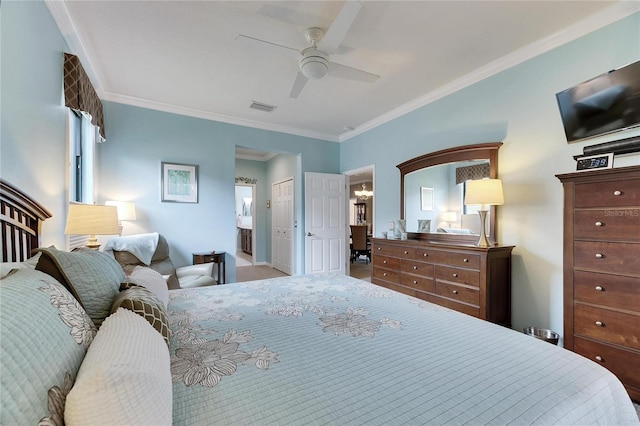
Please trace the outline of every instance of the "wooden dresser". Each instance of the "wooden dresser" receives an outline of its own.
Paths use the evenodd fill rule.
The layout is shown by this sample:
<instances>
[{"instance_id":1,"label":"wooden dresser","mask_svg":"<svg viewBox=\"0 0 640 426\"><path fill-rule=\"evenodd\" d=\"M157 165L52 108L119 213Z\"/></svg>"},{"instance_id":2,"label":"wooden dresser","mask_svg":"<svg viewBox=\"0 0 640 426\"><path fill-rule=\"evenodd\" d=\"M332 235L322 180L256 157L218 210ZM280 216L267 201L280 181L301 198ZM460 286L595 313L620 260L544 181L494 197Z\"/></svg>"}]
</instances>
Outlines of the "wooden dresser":
<instances>
[{"instance_id":1,"label":"wooden dresser","mask_svg":"<svg viewBox=\"0 0 640 426\"><path fill-rule=\"evenodd\" d=\"M599 363L614 373L624 384L632 399L640 401L640 166L586 171L557 175L564 187L564 347Z\"/></svg>"},{"instance_id":2,"label":"wooden dresser","mask_svg":"<svg viewBox=\"0 0 640 426\"><path fill-rule=\"evenodd\" d=\"M511 252L514 246L502 246L483 248L474 246L432 242L421 240L391 240L372 238L372 283L379 285L486 320L508 327L511 327Z\"/></svg>"}]
</instances>

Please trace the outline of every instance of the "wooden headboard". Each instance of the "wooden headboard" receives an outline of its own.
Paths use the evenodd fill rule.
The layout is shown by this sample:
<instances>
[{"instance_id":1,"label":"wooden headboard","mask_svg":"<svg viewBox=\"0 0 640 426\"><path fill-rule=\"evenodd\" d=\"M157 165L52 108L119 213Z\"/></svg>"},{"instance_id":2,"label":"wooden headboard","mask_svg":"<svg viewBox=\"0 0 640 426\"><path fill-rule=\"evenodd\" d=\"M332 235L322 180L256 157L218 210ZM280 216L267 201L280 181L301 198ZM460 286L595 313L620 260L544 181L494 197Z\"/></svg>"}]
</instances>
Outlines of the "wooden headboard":
<instances>
[{"instance_id":1,"label":"wooden headboard","mask_svg":"<svg viewBox=\"0 0 640 426\"><path fill-rule=\"evenodd\" d=\"M39 242L41 223L52 216L50 212L26 194L4 180L0 179L0 211L2 255L0 262L21 262L31 257L33 249L39 247Z\"/></svg>"}]
</instances>

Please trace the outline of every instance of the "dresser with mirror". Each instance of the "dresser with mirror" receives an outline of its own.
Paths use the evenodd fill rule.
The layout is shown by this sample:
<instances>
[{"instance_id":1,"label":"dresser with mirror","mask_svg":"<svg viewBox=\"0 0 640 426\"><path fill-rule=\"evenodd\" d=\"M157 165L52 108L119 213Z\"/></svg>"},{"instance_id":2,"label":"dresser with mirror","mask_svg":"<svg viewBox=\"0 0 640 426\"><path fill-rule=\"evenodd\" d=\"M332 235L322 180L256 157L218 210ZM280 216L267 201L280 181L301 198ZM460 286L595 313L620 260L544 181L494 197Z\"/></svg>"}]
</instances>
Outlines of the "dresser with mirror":
<instances>
[{"instance_id":1,"label":"dresser with mirror","mask_svg":"<svg viewBox=\"0 0 640 426\"><path fill-rule=\"evenodd\" d=\"M400 172L400 213L406 227L406 239L372 238L372 283L382 286L507 327L511 327L511 254L513 247L496 244L496 206L490 206L487 218L486 233L491 243L488 247L478 247L480 218L477 213L468 213L463 205L464 181L468 178L498 178L498 151L501 142L462 146L435 152L411 159L398 165Z\"/></svg>"}]
</instances>

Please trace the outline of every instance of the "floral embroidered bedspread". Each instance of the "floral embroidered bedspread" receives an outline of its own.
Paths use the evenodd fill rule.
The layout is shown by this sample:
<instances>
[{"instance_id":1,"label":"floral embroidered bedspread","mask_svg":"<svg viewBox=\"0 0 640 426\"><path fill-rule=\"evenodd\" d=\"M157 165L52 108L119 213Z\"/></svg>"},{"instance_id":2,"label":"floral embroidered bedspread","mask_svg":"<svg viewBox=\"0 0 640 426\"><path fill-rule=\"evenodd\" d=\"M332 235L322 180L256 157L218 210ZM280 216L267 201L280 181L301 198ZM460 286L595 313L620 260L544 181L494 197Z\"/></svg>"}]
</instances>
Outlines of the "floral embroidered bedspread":
<instances>
[{"instance_id":1,"label":"floral embroidered bedspread","mask_svg":"<svg viewBox=\"0 0 640 426\"><path fill-rule=\"evenodd\" d=\"M605 369L569 351L525 335L385 288L339 274L317 274L171 291L168 313L172 334L170 342L174 424L240 425L379 424L525 424L632 423L636 416L621 384Z\"/></svg>"}]
</instances>

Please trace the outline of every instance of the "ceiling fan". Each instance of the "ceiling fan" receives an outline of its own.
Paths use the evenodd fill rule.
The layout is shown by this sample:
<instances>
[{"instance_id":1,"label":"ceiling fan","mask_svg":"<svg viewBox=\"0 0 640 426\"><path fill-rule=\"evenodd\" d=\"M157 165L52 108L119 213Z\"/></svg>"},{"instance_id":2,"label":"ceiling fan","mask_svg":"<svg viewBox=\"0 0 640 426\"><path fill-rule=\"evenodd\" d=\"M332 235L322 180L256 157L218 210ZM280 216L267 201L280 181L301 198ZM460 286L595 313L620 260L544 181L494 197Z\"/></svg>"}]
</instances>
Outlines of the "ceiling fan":
<instances>
[{"instance_id":1,"label":"ceiling fan","mask_svg":"<svg viewBox=\"0 0 640 426\"><path fill-rule=\"evenodd\" d=\"M344 37L351 26L361 7L358 0L347 0L336 18L326 32L322 28L312 27L305 30L305 37L311 45L301 51L294 48L240 34L238 37L266 44L296 52L299 56L298 64L299 70L293 84L289 97L297 98L309 79L320 79L328 74L335 77L370 83L374 82L381 76L331 61L329 54L337 51Z\"/></svg>"}]
</instances>

